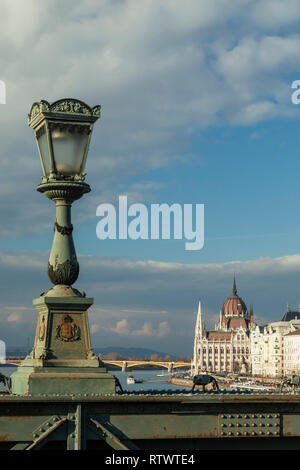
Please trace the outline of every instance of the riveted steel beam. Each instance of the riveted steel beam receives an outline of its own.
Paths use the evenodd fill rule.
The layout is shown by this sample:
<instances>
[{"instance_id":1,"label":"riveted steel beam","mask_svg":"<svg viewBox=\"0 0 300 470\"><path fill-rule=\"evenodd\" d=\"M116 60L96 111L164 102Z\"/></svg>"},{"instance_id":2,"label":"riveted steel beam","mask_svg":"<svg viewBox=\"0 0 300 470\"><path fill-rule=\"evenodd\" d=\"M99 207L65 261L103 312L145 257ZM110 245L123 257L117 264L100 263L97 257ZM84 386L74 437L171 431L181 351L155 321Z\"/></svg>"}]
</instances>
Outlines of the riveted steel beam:
<instances>
[{"instance_id":1,"label":"riveted steel beam","mask_svg":"<svg viewBox=\"0 0 300 470\"><path fill-rule=\"evenodd\" d=\"M86 426L85 407L82 403L78 403L71 406L68 414L67 449L70 450L82 450L86 449Z\"/></svg>"},{"instance_id":2,"label":"riveted steel beam","mask_svg":"<svg viewBox=\"0 0 300 470\"><path fill-rule=\"evenodd\" d=\"M189 394L153 391L151 393L92 395L55 395L45 394L23 397L11 395L0 396L0 449L37 449L41 448L96 449L104 449L107 445L114 449L168 449L173 447L201 449L210 445L214 447L247 445L251 440L251 448L277 448L286 446L295 449L300 447L300 395L288 394L214 394L205 393Z\"/></svg>"},{"instance_id":3,"label":"riveted steel beam","mask_svg":"<svg viewBox=\"0 0 300 470\"><path fill-rule=\"evenodd\" d=\"M219 427L219 436L222 437L280 437L281 426L280 413L235 413L233 414L221 414L218 421Z\"/></svg>"},{"instance_id":4,"label":"riveted steel beam","mask_svg":"<svg viewBox=\"0 0 300 470\"><path fill-rule=\"evenodd\" d=\"M42 447L48 441L50 436L52 437L59 427L67 421L67 418L61 418L58 415L52 416L40 426L33 432L33 442L24 450L36 450Z\"/></svg>"},{"instance_id":5,"label":"riveted steel beam","mask_svg":"<svg viewBox=\"0 0 300 470\"><path fill-rule=\"evenodd\" d=\"M116 450L139 450L139 448L129 439L121 432L113 426L108 422L104 422L104 420L98 418L98 420L94 419L95 418L90 418L90 422L95 426L100 433L101 439L105 440L109 446Z\"/></svg>"}]
</instances>

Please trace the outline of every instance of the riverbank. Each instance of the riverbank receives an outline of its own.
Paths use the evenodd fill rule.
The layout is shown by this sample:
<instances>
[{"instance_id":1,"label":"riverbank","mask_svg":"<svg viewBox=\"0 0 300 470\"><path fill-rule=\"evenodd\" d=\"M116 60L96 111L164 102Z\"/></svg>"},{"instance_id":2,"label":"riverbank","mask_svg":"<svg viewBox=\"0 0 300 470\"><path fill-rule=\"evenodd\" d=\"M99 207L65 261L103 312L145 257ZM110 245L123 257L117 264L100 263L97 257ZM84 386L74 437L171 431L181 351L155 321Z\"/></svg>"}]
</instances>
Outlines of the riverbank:
<instances>
[{"instance_id":1,"label":"riverbank","mask_svg":"<svg viewBox=\"0 0 300 470\"><path fill-rule=\"evenodd\" d=\"M171 377L168 381L168 383L186 388L191 389L193 385L193 381L192 380L173 377ZM264 378L266 379L259 381L259 380L256 382L260 382L260 385L272 385L276 387L279 387L280 381L279 379L268 379ZM221 389L232 389L233 384L228 382L225 380L221 380L217 378L217 381ZM243 382L242 382L234 384L238 387L241 386L242 389L243 385ZM207 390L209 390L213 388L212 384L208 384L207 386ZM196 390L198 389L202 390L202 386L196 386Z\"/></svg>"},{"instance_id":2,"label":"riverbank","mask_svg":"<svg viewBox=\"0 0 300 470\"><path fill-rule=\"evenodd\" d=\"M193 385L193 381L192 380L176 378L170 378L168 381L170 384L187 388L187 389L191 389ZM223 389L230 389L230 387L228 383L218 381L219 386ZM207 390L213 389L213 385L212 384L208 384L206 387ZM202 390L202 385L199 385L195 387L195 390Z\"/></svg>"},{"instance_id":3,"label":"riverbank","mask_svg":"<svg viewBox=\"0 0 300 470\"><path fill-rule=\"evenodd\" d=\"M168 379L168 383L170 383L174 385L180 386L188 388L192 388L193 384L193 382L192 380L176 378L174 377L172 377Z\"/></svg>"}]
</instances>

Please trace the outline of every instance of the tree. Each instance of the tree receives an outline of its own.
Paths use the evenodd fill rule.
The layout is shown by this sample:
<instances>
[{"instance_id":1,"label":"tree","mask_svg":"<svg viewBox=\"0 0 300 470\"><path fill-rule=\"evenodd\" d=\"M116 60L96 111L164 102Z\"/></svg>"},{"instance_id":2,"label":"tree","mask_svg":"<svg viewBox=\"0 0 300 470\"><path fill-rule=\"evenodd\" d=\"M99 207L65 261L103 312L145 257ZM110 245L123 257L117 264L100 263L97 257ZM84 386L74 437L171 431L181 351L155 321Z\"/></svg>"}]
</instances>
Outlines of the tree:
<instances>
[{"instance_id":1,"label":"tree","mask_svg":"<svg viewBox=\"0 0 300 470\"><path fill-rule=\"evenodd\" d=\"M113 360L111 361L120 360L124 360L124 357L119 354L115 352L111 352L109 353L108 353L101 358L104 360Z\"/></svg>"},{"instance_id":2,"label":"tree","mask_svg":"<svg viewBox=\"0 0 300 470\"><path fill-rule=\"evenodd\" d=\"M161 359L159 355L155 353L153 354L151 354L150 359L150 361L155 362L161 361Z\"/></svg>"}]
</instances>

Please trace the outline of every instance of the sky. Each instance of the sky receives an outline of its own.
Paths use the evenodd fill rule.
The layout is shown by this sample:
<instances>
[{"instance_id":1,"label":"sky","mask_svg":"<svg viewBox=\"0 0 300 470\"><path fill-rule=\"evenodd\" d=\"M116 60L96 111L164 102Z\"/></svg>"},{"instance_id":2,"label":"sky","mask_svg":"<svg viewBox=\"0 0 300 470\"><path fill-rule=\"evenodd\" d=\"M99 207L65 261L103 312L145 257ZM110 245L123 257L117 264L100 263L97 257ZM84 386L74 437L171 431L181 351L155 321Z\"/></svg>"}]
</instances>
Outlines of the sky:
<instances>
[{"instance_id":1,"label":"sky","mask_svg":"<svg viewBox=\"0 0 300 470\"><path fill-rule=\"evenodd\" d=\"M300 106L292 103L292 82L300 79L300 10L297 0L188 0L184 2L173 0L42 0L0 0L0 79L6 84L6 104L0 104L0 280L0 337L10 347L33 342L37 315L31 301L52 286L45 271L52 240L55 205L35 190L42 173L33 131L27 125L27 116L33 102L45 99L50 102L66 97L79 98L91 106L102 104L102 117L95 123L86 170L92 192L73 204L74 239L80 263L80 277L74 286L95 299L89 315L93 347L146 347L172 354L192 355L197 305L200 298L206 324L212 327L225 300L231 293L234 273L237 280L238 292L248 306L252 303L257 322L281 320L288 302L295 309L300 301L300 234L298 182L300 169L299 149L300 137L299 130ZM98 204L106 203L117 205L120 195L126 195L130 204L205 204L204 245L201 250L186 251L184 240L99 240L96 235Z\"/></svg>"}]
</instances>

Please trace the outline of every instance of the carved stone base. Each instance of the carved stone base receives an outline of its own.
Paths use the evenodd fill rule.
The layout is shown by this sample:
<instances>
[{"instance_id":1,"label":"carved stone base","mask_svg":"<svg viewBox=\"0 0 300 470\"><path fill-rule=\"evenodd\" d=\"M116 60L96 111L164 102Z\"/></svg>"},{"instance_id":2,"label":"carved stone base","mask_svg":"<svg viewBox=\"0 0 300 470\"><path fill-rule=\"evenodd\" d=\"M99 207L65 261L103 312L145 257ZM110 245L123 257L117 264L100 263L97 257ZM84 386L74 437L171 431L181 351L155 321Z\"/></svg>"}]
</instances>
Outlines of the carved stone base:
<instances>
[{"instance_id":1,"label":"carved stone base","mask_svg":"<svg viewBox=\"0 0 300 470\"><path fill-rule=\"evenodd\" d=\"M105 368L86 368L40 367L29 367L23 365L18 367L18 370L11 376L12 380L12 393L18 395L43 395L43 394L60 396L69 395L94 396L100 394L115 394L115 378L107 372Z\"/></svg>"},{"instance_id":2,"label":"carved stone base","mask_svg":"<svg viewBox=\"0 0 300 470\"><path fill-rule=\"evenodd\" d=\"M60 394L84 394L115 393L115 378L109 374L103 364L92 351L87 316L87 309L93 304L93 299L84 297L79 291L68 286L59 285L54 287L33 302L38 311L38 319L34 347L30 355L26 357L17 370L11 377L12 383L12 393L17 394L55 393Z\"/></svg>"}]
</instances>

